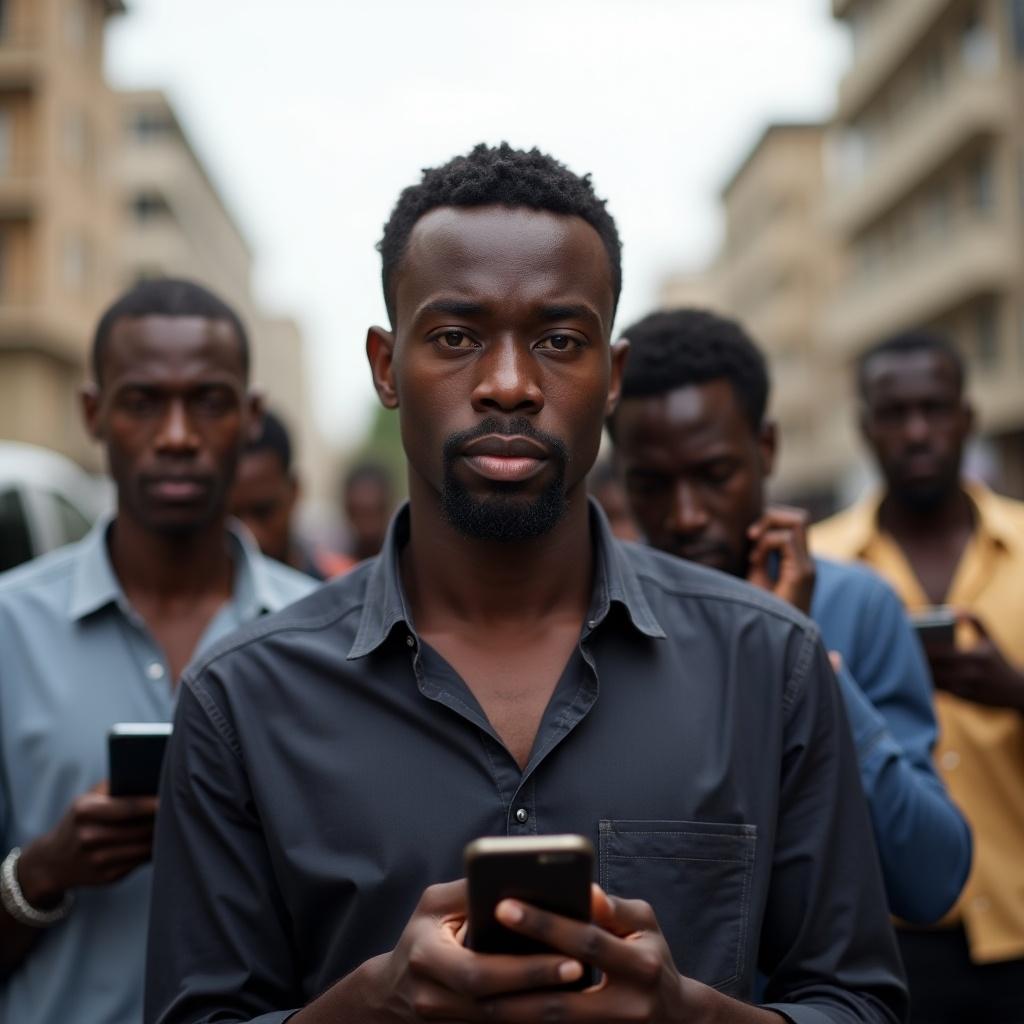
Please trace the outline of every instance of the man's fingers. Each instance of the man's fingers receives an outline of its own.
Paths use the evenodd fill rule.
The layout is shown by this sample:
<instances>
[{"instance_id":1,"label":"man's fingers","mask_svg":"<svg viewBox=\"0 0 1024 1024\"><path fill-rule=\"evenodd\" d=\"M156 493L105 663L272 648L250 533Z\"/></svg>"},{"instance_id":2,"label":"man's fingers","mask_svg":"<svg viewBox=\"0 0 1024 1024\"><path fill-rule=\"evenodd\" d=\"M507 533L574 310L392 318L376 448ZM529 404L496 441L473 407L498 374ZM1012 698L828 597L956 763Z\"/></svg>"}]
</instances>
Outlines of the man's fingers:
<instances>
[{"instance_id":1,"label":"man's fingers","mask_svg":"<svg viewBox=\"0 0 1024 1024\"><path fill-rule=\"evenodd\" d=\"M450 882L434 884L428 887L421 896L418 909L422 912L437 917L441 917L465 913L467 905L467 886L465 878Z\"/></svg>"},{"instance_id":2,"label":"man's fingers","mask_svg":"<svg viewBox=\"0 0 1024 1024\"><path fill-rule=\"evenodd\" d=\"M88 824L81 828L78 841L83 848L90 849L130 845L152 842L154 831L153 823L139 825Z\"/></svg>"},{"instance_id":3,"label":"man's fingers","mask_svg":"<svg viewBox=\"0 0 1024 1024\"><path fill-rule=\"evenodd\" d=\"M157 797L111 797L90 791L78 799L74 805L74 815L80 820L91 820L111 822L122 822L151 819L155 816L158 805Z\"/></svg>"},{"instance_id":4,"label":"man's fingers","mask_svg":"<svg viewBox=\"0 0 1024 1024\"><path fill-rule=\"evenodd\" d=\"M504 900L497 906L497 917L506 927L543 942L564 953L572 959L595 966L607 973L647 984L661 968L660 956L640 943L621 938L597 924L576 921L512 900ZM632 920L624 920L621 908L622 901L610 901L614 918L623 927L634 924Z\"/></svg>"},{"instance_id":5,"label":"man's fingers","mask_svg":"<svg viewBox=\"0 0 1024 1024\"><path fill-rule=\"evenodd\" d=\"M446 989L468 997L481 998L505 992L516 992L555 986L578 979L583 974L582 966L561 954L517 955L485 954L469 950L452 941L438 940L435 935L414 943L409 953L409 966L415 974L438 983Z\"/></svg>"}]
</instances>

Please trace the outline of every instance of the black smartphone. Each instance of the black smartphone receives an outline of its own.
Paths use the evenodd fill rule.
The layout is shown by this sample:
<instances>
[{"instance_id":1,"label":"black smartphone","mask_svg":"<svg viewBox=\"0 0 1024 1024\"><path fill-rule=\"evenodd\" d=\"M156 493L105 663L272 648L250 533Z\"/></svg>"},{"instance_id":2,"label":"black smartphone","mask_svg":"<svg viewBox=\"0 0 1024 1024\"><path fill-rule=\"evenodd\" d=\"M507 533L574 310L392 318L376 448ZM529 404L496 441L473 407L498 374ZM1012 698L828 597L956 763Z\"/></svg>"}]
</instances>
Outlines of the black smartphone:
<instances>
[{"instance_id":1,"label":"black smartphone","mask_svg":"<svg viewBox=\"0 0 1024 1024\"><path fill-rule=\"evenodd\" d=\"M952 609L942 606L937 606L911 615L911 622L924 647L954 646L955 638L956 615Z\"/></svg>"},{"instance_id":2,"label":"black smartphone","mask_svg":"<svg viewBox=\"0 0 1024 1024\"><path fill-rule=\"evenodd\" d=\"M108 732L109 791L111 796L149 796L157 793L163 756L172 728L171 723L116 723Z\"/></svg>"},{"instance_id":3,"label":"black smartphone","mask_svg":"<svg viewBox=\"0 0 1024 1024\"><path fill-rule=\"evenodd\" d=\"M495 908L502 899L512 898L559 915L582 921L591 920L591 889L594 859L593 846L587 838L575 834L521 837L484 837L469 843L464 852L469 898L467 945L477 952L522 955L552 952L551 947L507 929L495 917ZM582 979L554 988L583 989L594 983L593 971L585 964Z\"/></svg>"}]
</instances>

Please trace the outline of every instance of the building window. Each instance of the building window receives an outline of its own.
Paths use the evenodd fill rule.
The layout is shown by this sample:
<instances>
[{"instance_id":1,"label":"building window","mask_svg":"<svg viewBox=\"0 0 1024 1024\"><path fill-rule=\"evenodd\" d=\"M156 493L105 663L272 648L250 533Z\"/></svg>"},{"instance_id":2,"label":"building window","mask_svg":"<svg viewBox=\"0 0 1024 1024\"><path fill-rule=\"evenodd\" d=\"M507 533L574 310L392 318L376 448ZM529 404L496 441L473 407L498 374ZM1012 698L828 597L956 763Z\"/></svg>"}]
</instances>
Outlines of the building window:
<instances>
[{"instance_id":1,"label":"building window","mask_svg":"<svg viewBox=\"0 0 1024 1024\"><path fill-rule=\"evenodd\" d=\"M173 124L166 115L155 111L140 110L133 115L130 122L130 130L135 139L141 142L147 142L171 134L173 130Z\"/></svg>"},{"instance_id":2,"label":"building window","mask_svg":"<svg viewBox=\"0 0 1024 1024\"><path fill-rule=\"evenodd\" d=\"M996 185L991 158L988 154L977 157L971 164L968 173L968 179L970 203L973 209L983 215L992 212L996 206Z\"/></svg>"},{"instance_id":3,"label":"building window","mask_svg":"<svg viewBox=\"0 0 1024 1024\"><path fill-rule=\"evenodd\" d=\"M89 24L90 12L88 0L66 0L66 5L64 19L64 35L69 46L77 51L84 51L89 41Z\"/></svg>"},{"instance_id":4,"label":"building window","mask_svg":"<svg viewBox=\"0 0 1024 1024\"><path fill-rule=\"evenodd\" d=\"M997 41L985 22L975 12L969 17L962 31L960 41L960 54L963 65L969 72L977 74L989 74L998 69L999 58Z\"/></svg>"},{"instance_id":5,"label":"building window","mask_svg":"<svg viewBox=\"0 0 1024 1024\"><path fill-rule=\"evenodd\" d=\"M66 236L63 248L61 265L63 284L68 291L74 293L80 293L84 291L88 283L90 268L90 255L88 242L85 237L79 234Z\"/></svg>"},{"instance_id":6,"label":"building window","mask_svg":"<svg viewBox=\"0 0 1024 1024\"><path fill-rule=\"evenodd\" d=\"M62 131L62 147L65 159L70 166L82 171L88 170L92 164L92 142L90 126L87 116L81 111L68 112L64 120Z\"/></svg>"},{"instance_id":7,"label":"building window","mask_svg":"<svg viewBox=\"0 0 1024 1024\"><path fill-rule=\"evenodd\" d=\"M152 193L141 193L136 195L131 204L132 214L135 220L140 223L150 222L168 216L170 212L168 205L163 197Z\"/></svg>"},{"instance_id":8,"label":"building window","mask_svg":"<svg viewBox=\"0 0 1024 1024\"><path fill-rule=\"evenodd\" d=\"M13 171L13 119L12 112L8 109L0 108L0 175L8 175Z\"/></svg>"},{"instance_id":9,"label":"building window","mask_svg":"<svg viewBox=\"0 0 1024 1024\"><path fill-rule=\"evenodd\" d=\"M1024 59L1024 0L1008 0L1009 3L1015 49L1018 59Z\"/></svg>"},{"instance_id":10,"label":"building window","mask_svg":"<svg viewBox=\"0 0 1024 1024\"><path fill-rule=\"evenodd\" d=\"M978 364L983 367L991 368L999 365L999 322L997 306L994 299L990 298L981 302L975 312L975 330Z\"/></svg>"}]
</instances>

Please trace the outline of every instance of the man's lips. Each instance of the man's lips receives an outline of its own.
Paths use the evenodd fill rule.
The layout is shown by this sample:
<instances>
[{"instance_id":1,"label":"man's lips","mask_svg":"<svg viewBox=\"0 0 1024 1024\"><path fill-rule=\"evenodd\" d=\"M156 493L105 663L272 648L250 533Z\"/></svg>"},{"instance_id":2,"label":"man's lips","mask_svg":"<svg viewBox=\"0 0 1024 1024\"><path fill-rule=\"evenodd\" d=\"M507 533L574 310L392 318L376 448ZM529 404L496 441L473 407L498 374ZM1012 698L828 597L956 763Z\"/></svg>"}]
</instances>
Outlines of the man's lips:
<instances>
[{"instance_id":1,"label":"man's lips","mask_svg":"<svg viewBox=\"0 0 1024 1024\"><path fill-rule=\"evenodd\" d=\"M210 482L202 478L188 477L158 477L145 479L144 488L147 493L159 500L172 503L188 503L199 499L206 495L210 488Z\"/></svg>"},{"instance_id":2,"label":"man's lips","mask_svg":"<svg viewBox=\"0 0 1024 1024\"><path fill-rule=\"evenodd\" d=\"M548 458L548 451L543 444L523 436L512 436L488 435L468 443L464 448L462 454L468 465L479 475L491 480L505 482L517 482L527 480L540 471Z\"/></svg>"}]
</instances>

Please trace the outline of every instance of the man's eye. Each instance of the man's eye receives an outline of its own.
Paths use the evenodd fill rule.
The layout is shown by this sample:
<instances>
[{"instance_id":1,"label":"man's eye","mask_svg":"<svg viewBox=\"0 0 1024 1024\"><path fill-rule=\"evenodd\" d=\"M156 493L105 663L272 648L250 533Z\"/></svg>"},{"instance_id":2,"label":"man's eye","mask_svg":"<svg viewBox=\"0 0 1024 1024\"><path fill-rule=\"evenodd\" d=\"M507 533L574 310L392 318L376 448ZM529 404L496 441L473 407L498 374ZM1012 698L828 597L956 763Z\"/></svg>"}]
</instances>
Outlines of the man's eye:
<instances>
[{"instance_id":1,"label":"man's eye","mask_svg":"<svg viewBox=\"0 0 1024 1024\"><path fill-rule=\"evenodd\" d=\"M199 413L211 416L221 416L234 408L234 397L229 390L218 388L212 388L202 391L193 397L191 403Z\"/></svg>"},{"instance_id":2,"label":"man's eye","mask_svg":"<svg viewBox=\"0 0 1024 1024\"><path fill-rule=\"evenodd\" d=\"M118 403L122 409L131 414L137 416L153 414L159 410L160 402L156 396L143 391L128 391L121 395Z\"/></svg>"},{"instance_id":3,"label":"man's eye","mask_svg":"<svg viewBox=\"0 0 1024 1024\"><path fill-rule=\"evenodd\" d=\"M471 338L463 332L458 330L446 330L436 337L437 342L444 348L458 350L466 350L475 347L475 344Z\"/></svg>"},{"instance_id":4,"label":"man's eye","mask_svg":"<svg viewBox=\"0 0 1024 1024\"><path fill-rule=\"evenodd\" d=\"M565 352L582 347L582 342L577 338L571 335L565 334L556 334L543 338L537 345L537 349L552 351Z\"/></svg>"}]
</instances>

